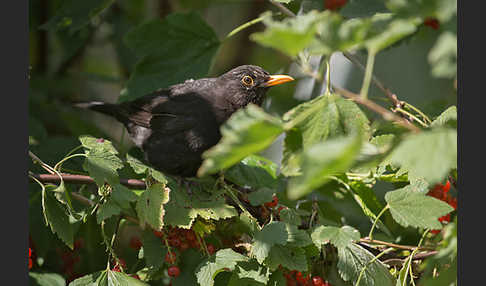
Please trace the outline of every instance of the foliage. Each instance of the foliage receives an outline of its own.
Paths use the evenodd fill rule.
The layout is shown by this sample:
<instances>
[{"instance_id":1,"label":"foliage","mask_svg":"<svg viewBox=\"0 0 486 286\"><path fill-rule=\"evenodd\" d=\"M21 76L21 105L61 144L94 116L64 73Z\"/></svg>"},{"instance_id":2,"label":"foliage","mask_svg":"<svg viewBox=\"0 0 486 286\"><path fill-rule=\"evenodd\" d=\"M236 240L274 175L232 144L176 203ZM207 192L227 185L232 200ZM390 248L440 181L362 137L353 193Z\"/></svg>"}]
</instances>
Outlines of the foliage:
<instances>
[{"instance_id":1,"label":"foliage","mask_svg":"<svg viewBox=\"0 0 486 286\"><path fill-rule=\"evenodd\" d=\"M222 38L220 30L199 11L231 1L180 1L166 16L155 15L147 1L57 1L51 8L32 0L32 37L48 36L56 41L51 48L59 52L58 59L33 52L42 41L33 44L29 130L29 147L33 161L29 168L30 255L30 285L283 285L307 285L316 276L332 285L456 285L457 245L457 110L454 105L436 107L442 112L429 114L410 104L406 94L395 100L385 89L383 97L392 101L378 104L368 94L372 81L375 56L413 40L425 31L438 29L435 43L427 53L431 76L454 82L457 72L456 0L413 1L391 0L337 1L339 5L308 0L267 1L265 12ZM262 107L251 104L233 114L221 127L222 140L203 154L204 161L196 178L183 180L161 173L145 163L140 151L101 126L80 118L85 115L64 103L86 99L76 92L89 93L100 82L119 85L121 91L117 100L123 102L188 79L210 76L219 55L241 31L257 23L263 28L246 36L256 47L287 59L288 65L278 62L278 69L294 67L299 85L312 78L323 87L305 101L269 98ZM323 77L331 56L338 52L353 56L362 53L368 55L360 94L339 88ZM103 64L92 54L97 37L108 43L116 56L114 69ZM265 152L278 138L284 138L277 160L265 157ZM87 176L93 183L64 180L66 174ZM47 173L60 178L51 184L35 174ZM310 66L310 59L316 56L320 59L317 68ZM50 19L39 19L38 10L48 13ZM177 267L180 272L169 272L168 267Z\"/></svg>"}]
</instances>

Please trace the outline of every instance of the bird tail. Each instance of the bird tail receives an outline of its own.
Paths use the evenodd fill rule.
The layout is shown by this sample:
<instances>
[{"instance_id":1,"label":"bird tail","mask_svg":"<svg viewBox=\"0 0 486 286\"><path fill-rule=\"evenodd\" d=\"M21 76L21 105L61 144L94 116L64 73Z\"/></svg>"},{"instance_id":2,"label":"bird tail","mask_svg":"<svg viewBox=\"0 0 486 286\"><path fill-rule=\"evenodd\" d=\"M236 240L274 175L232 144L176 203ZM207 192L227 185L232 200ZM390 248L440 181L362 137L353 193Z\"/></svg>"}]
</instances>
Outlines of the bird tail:
<instances>
[{"instance_id":1,"label":"bird tail","mask_svg":"<svg viewBox=\"0 0 486 286\"><path fill-rule=\"evenodd\" d=\"M114 117L119 121L125 124L127 120L127 116L125 111L123 108L116 104L107 103L98 101L92 101L90 102L83 102L74 104L74 106L80 108L85 109L89 109L95 111Z\"/></svg>"}]
</instances>

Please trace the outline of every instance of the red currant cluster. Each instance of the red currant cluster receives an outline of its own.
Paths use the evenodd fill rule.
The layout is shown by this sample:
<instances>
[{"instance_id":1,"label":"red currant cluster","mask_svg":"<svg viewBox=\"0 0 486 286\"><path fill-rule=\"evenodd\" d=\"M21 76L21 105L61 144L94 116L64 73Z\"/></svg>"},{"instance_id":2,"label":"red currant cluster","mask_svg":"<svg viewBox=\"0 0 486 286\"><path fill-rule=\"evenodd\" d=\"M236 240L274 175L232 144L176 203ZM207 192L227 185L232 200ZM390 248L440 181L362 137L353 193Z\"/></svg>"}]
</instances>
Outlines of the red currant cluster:
<instances>
[{"instance_id":1,"label":"red currant cluster","mask_svg":"<svg viewBox=\"0 0 486 286\"><path fill-rule=\"evenodd\" d=\"M324 5L326 9L331 10L336 10L340 8L346 4L347 2L347 0L324 0Z\"/></svg>"},{"instance_id":2,"label":"red currant cluster","mask_svg":"<svg viewBox=\"0 0 486 286\"><path fill-rule=\"evenodd\" d=\"M31 257L32 257L32 248L29 247L29 253L28 264L29 270L31 269L33 265L33 261Z\"/></svg>"},{"instance_id":3,"label":"red currant cluster","mask_svg":"<svg viewBox=\"0 0 486 286\"><path fill-rule=\"evenodd\" d=\"M305 276L301 272L296 270L292 270L292 271L285 273L284 275L286 279L286 285L289 286L333 286L328 282L323 280L320 276L316 275L311 277L310 273Z\"/></svg>"},{"instance_id":4,"label":"red currant cluster","mask_svg":"<svg viewBox=\"0 0 486 286\"><path fill-rule=\"evenodd\" d=\"M438 184L433 187L435 188L430 189L427 195L434 197L447 203L455 209L456 211L457 207L457 198L453 197L449 194L450 187L450 183L448 180L445 185L441 184ZM451 218L450 213L446 215L439 218L439 221L443 223L449 223ZM432 230L431 233L436 234L440 232L440 230Z\"/></svg>"},{"instance_id":5,"label":"red currant cluster","mask_svg":"<svg viewBox=\"0 0 486 286\"><path fill-rule=\"evenodd\" d=\"M429 17L424 20L424 25L428 26L435 30L438 30L440 26L438 19L430 17Z\"/></svg>"},{"instance_id":6,"label":"red currant cluster","mask_svg":"<svg viewBox=\"0 0 486 286\"><path fill-rule=\"evenodd\" d=\"M201 246L196 234L192 229L186 229L175 227L169 226L167 236L161 231L153 231L154 235L155 235L161 239L162 243L167 243L171 247L175 248L175 250L170 248L165 257L165 262L171 265L168 269L168 275L171 277L178 277L180 274L180 269L177 265L178 254L190 248L201 250ZM206 246L207 252L211 255L215 253L216 249L214 245L209 242Z\"/></svg>"}]
</instances>

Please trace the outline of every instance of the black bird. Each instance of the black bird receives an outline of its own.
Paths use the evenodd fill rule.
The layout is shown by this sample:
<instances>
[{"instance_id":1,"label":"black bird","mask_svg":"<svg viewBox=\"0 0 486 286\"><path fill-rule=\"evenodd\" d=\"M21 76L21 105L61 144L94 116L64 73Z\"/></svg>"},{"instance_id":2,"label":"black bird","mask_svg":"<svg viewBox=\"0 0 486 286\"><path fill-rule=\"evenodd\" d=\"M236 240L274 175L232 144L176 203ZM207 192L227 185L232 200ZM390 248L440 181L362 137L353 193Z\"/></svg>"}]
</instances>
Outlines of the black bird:
<instances>
[{"instance_id":1,"label":"black bird","mask_svg":"<svg viewBox=\"0 0 486 286\"><path fill-rule=\"evenodd\" d=\"M93 110L115 117L119 121L123 123L135 145L142 149L146 160L152 167L167 174L185 177L194 177L202 162L201 153L218 143L221 137L220 127L234 112L250 103L262 106L265 94L269 87L293 80L289 75L271 75L260 67L251 65L241 65L216 78L203 78L196 80L190 79L181 84L177 84L131 101L118 104L99 102L92 102L77 104L76 106Z\"/></svg>"}]
</instances>

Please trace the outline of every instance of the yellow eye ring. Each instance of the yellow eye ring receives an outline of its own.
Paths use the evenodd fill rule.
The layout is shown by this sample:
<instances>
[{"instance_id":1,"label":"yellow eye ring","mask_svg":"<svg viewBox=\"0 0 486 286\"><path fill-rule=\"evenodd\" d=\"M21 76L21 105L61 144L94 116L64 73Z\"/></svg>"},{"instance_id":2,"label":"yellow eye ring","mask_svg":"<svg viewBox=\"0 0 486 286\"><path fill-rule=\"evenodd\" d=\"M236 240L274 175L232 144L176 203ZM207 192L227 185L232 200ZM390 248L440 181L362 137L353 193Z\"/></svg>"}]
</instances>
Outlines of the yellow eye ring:
<instances>
[{"instance_id":1,"label":"yellow eye ring","mask_svg":"<svg viewBox=\"0 0 486 286\"><path fill-rule=\"evenodd\" d=\"M252 77L251 77L247 75L243 77L241 81L244 85L248 86L252 86L254 82Z\"/></svg>"}]
</instances>

